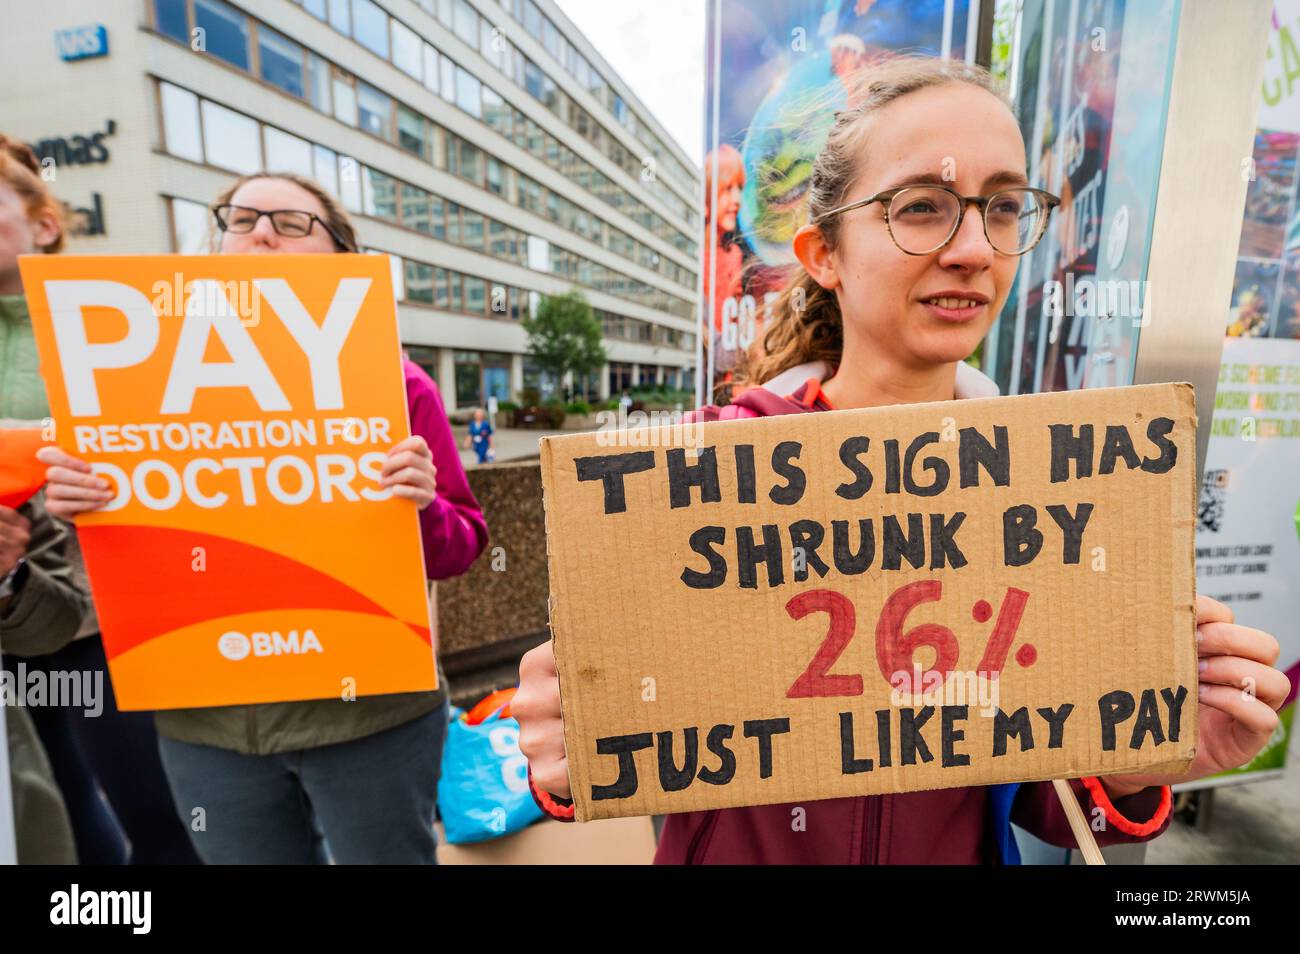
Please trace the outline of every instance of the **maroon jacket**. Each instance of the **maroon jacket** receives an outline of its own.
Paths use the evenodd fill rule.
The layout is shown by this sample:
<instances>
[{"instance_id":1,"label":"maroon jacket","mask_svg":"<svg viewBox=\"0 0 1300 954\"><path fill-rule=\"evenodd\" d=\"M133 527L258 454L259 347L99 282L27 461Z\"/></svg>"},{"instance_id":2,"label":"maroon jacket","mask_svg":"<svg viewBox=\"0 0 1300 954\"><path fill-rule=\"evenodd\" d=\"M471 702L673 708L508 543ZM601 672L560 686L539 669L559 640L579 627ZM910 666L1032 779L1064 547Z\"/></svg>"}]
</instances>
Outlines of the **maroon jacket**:
<instances>
[{"instance_id":1,"label":"maroon jacket","mask_svg":"<svg viewBox=\"0 0 1300 954\"><path fill-rule=\"evenodd\" d=\"M999 861L988 787L965 787L899 794L879 795L677 814L666 817L655 860L659 864L990 864ZM1148 841L1163 832L1170 822L1172 803L1169 787L1151 787L1112 803L1096 778L1070 780L1099 845ZM1051 781L1021 784L1014 802L1010 820L1044 841L1062 847L1075 848L1075 839ZM697 413L697 421L829 410L815 377L786 399L758 387L737 396L730 411L708 406ZM536 792L540 804L552 817L572 820L569 802ZM1105 817L1105 830L1098 831L1097 808Z\"/></svg>"}]
</instances>

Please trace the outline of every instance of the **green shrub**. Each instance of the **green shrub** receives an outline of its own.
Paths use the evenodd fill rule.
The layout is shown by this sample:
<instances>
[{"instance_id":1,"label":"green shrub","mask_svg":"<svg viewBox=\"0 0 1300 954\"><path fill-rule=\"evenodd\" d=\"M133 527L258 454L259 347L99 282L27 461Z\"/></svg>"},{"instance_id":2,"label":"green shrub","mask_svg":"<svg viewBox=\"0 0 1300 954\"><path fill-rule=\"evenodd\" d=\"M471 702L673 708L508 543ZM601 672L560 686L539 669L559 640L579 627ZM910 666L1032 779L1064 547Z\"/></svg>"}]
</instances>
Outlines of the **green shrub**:
<instances>
[{"instance_id":1,"label":"green shrub","mask_svg":"<svg viewBox=\"0 0 1300 954\"><path fill-rule=\"evenodd\" d=\"M565 409L567 413L578 415L589 415L592 411L591 405L585 401L578 400L568 404Z\"/></svg>"}]
</instances>

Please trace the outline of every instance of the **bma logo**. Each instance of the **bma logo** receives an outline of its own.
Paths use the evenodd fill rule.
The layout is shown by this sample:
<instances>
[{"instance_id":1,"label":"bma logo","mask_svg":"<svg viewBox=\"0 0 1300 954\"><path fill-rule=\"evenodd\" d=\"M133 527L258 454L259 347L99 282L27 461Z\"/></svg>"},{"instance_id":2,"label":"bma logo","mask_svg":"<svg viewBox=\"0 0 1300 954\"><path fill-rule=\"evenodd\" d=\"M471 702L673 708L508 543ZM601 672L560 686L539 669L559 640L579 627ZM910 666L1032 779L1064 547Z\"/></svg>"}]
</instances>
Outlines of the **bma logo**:
<instances>
[{"instance_id":1,"label":"bma logo","mask_svg":"<svg viewBox=\"0 0 1300 954\"><path fill-rule=\"evenodd\" d=\"M323 653L323 647L313 630L307 629L300 635L297 630L291 630L285 635L277 631L265 632L255 632L249 635L234 631L224 633L218 640L218 650L223 657L232 661L239 661L251 655L260 657L290 654L297 655L312 652Z\"/></svg>"},{"instance_id":2,"label":"bma logo","mask_svg":"<svg viewBox=\"0 0 1300 954\"><path fill-rule=\"evenodd\" d=\"M55 40L56 48L61 59L67 62L105 56L109 53L107 31L103 25L94 24L60 30L55 32Z\"/></svg>"}]
</instances>

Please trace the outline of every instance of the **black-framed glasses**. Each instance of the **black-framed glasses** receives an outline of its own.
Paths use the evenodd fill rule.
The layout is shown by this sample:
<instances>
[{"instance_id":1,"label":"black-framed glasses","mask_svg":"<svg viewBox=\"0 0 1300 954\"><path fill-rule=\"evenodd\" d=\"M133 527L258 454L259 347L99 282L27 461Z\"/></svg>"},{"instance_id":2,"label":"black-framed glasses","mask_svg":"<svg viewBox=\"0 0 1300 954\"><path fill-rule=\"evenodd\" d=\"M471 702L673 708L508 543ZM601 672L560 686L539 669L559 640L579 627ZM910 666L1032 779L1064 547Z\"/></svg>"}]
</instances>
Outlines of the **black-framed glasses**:
<instances>
[{"instance_id":1,"label":"black-framed glasses","mask_svg":"<svg viewBox=\"0 0 1300 954\"><path fill-rule=\"evenodd\" d=\"M243 235L252 231L262 216L267 216L277 234L286 237L302 237L309 234L315 223L319 223L341 250L355 251L328 223L313 213L301 210L284 209L274 210L261 210L249 207L227 204L212 207L219 230Z\"/></svg>"},{"instance_id":2,"label":"black-framed glasses","mask_svg":"<svg viewBox=\"0 0 1300 954\"><path fill-rule=\"evenodd\" d=\"M886 227L895 245L907 255L926 255L948 244L959 230L968 204L973 203L980 209L985 235L991 246L999 253L1011 256L1023 255L1037 245L1045 232L1052 209L1060 204L1060 198L1045 191L1028 187L1018 187L1002 190L987 196L963 196L947 186L919 185L890 189L832 210L817 218L817 224L833 216L878 202L884 205Z\"/></svg>"}]
</instances>

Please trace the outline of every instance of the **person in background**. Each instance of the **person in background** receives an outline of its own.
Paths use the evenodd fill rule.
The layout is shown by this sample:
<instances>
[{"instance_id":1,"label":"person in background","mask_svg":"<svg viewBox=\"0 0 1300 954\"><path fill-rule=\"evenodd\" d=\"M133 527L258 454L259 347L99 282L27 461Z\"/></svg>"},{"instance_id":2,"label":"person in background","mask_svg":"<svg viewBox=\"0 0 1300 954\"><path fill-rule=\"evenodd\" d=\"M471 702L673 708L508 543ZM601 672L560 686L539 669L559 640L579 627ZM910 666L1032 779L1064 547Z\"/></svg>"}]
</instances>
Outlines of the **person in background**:
<instances>
[{"instance_id":1,"label":"person in background","mask_svg":"<svg viewBox=\"0 0 1300 954\"><path fill-rule=\"evenodd\" d=\"M69 533L47 514L40 493L16 509L0 505L0 646L15 656L37 658L57 651L73 639L89 606L89 597L77 579L65 555ZM5 721L11 778L0 783L12 785L17 858L20 864L76 864L77 856L73 830L61 792L25 704L14 706L14 700L2 700L10 705L0 715ZM23 692L23 682L16 681L16 691Z\"/></svg>"},{"instance_id":2,"label":"person in background","mask_svg":"<svg viewBox=\"0 0 1300 954\"><path fill-rule=\"evenodd\" d=\"M479 465L485 464L490 460L493 453L493 446L492 437L494 430L483 409L475 408L472 420L469 425L465 443L467 449L472 446L477 455Z\"/></svg>"},{"instance_id":3,"label":"person in background","mask_svg":"<svg viewBox=\"0 0 1300 954\"><path fill-rule=\"evenodd\" d=\"M27 671L92 673L104 688L104 708L96 717L71 707L47 706L30 709L70 815L80 860L86 864L157 863L197 863L198 859L176 814L157 752L156 730L148 713L120 713L113 697L95 614L91 605L71 640L44 639L51 652L22 660ZM25 143L0 135L0 420L42 425L50 413L18 266L18 255L59 252L63 244L62 209L42 178L37 158ZM66 541L67 553L81 591L90 592L74 535ZM16 662L6 655L4 667L12 671ZM18 649L5 645L6 654Z\"/></svg>"},{"instance_id":4,"label":"person in background","mask_svg":"<svg viewBox=\"0 0 1300 954\"><path fill-rule=\"evenodd\" d=\"M435 863L434 808L449 707L444 678L437 691L265 704L173 710L155 713L163 761L183 820L201 807L206 826L190 833L201 856L210 863ZM381 473L381 486L418 505L427 578L437 580L463 574L487 544L487 526L467 480L436 383L412 361L402 360L412 436L391 447ZM259 172L241 177L219 195L213 207L216 229L215 250L221 254L287 254L356 252L355 229L338 201L314 181L292 173ZM47 465L49 510L66 519L99 507L113 496L106 481L92 474L88 464L57 448L46 447L37 456Z\"/></svg>"}]
</instances>

